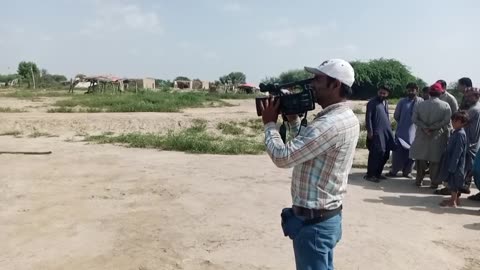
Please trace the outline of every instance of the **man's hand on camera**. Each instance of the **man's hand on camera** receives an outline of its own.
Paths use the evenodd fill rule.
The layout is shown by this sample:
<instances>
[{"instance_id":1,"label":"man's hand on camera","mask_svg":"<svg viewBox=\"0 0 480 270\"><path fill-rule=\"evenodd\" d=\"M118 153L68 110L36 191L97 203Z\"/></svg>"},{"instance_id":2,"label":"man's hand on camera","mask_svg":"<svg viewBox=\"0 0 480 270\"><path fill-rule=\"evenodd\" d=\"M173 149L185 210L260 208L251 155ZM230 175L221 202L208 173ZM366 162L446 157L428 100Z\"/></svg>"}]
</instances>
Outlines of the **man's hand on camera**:
<instances>
[{"instance_id":1,"label":"man's hand on camera","mask_svg":"<svg viewBox=\"0 0 480 270\"><path fill-rule=\"evenodd\" d=\"M276 123L278 118L279 108L280 104L279 100L278 100L274 102L274 98L270 97L269 99L265 100L265 103L262 103L262 119L264 124L266 124L270 122L272 122Z\"/></svg>"},{"instance_id":2,"label":"man's hand on camera","mask_svg":"<svg viewBox=\"0 0 480 270\"><path fill-rule=\"evenodd\" d=\"M286 115L287 120L291 123L292 122L294 122L298 121L299 117L299 116L295 114L296 115ZM289 95L293 94L292 92L286 89L283 89L281 90L284 95Z\"/></svg>"}]
</instances>

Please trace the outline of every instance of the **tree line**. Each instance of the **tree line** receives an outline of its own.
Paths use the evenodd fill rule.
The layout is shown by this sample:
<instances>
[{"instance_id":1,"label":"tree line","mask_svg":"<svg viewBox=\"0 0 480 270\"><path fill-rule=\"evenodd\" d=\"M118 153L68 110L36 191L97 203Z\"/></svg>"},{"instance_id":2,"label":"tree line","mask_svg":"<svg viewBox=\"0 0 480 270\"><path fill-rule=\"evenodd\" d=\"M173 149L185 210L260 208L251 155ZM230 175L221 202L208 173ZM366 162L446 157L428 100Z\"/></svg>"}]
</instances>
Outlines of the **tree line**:
<instances>
[{"instance_id":1,"label":"tree line","mask_svg":"<svg viewBox=\"0 0 480 270\"><path fill-rule=\"evenodd\" d=\"M387 84L393 89L391 97L399 97L403 95L405 87L409 82L415 82L422 88L428 84L420 78L415 76L406 65L395 59L387 59L381 58L368 61L352 61L351 63L355 71L355 82L353 88L353 99L366 99L376 95L379 84ZM17 74L0 75L0 83L7 83L17 80L20 85L25 85L30 88L37 87L45 88L54 87L59 87L68 83L67 79L64 75L51 74L45 69L38 69L37 63L23 61L18 65ZM210 84L211 89L223 90L227 91L235 88L242 84L246 83L247 79L243 72L235 71L222 76ZM261 81L264 83L277 83L281 84L310 78L312 75L301 69L293 69L281 73L277 76L267 77ZM156 79L156 84L158 88L169 88L173 87L175 81L191 81L187 76L179 76L171 80ZM201 80L199 79L193 79L194 83Z\"/></svg>"},{"instance_id":2,"label":"tree line","mask_svg":"<svg viewBox=\"0 0 480 270\"><path fill-rule=\"evenodd\" d=\"M8 85L13 84L22 86L26 86L29 88L45 88L60 87L68 83L67 78L63 75L55 74L51 74L45 69L39 69L36 63L32 62L23 61L19 63L16 74L6 74L4 75L0 74L0 83L6 84Z\"/></svg>"},{"instance_id":3,"label":"tree line","mask_svg":"<svg viewBox=\"0 0 480 270\"><path fill-rule=\"evenodd\" d=\"M354 61L350 62L355 71L355 84L352 86L353 94L352 98L357 99L367 99L376 95L380 84L385 84L391 87L392 90L391 97L396 98L403 96L407 84L411 82L416 82L420 89L428 84L420 78L413 75L407 66L395 59L385 59L381 58L363 62L361 61ZM276 77L267 77L261 82L266 83L278 83L280 84L307 79L312 77L312 75L303 69L294 69L282 73Z\"/></svg>"}]
</instances>

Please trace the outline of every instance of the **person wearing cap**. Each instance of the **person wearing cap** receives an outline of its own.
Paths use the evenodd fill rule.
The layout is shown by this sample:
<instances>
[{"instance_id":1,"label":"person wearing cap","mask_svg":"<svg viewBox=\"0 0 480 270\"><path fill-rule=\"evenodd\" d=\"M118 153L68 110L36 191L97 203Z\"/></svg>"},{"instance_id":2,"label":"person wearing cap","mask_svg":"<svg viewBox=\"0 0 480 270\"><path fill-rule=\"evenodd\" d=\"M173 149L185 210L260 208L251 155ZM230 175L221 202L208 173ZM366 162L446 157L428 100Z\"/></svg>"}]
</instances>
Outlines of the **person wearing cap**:
<instances>
[{"instance_id":1,"label":"person wearing cap","mask_svg":"<svg viewBox=\"0 0 480 270\"><path fill-rule=\"evenodd\" d=\"M378 182L382 179L387 179L382 174L384 167L390 156L390 151L394 149L394 138L389 117L388 102L387 98L392 89L386 85L381 85L377 93L377 97L373 98L367 103L365 121L367 132L367 147L369 151L367 170L367 174L363 178L368 181Z\"/></svg>"},{"instance_id":2,"label":"person wearing cap","mask_svg":"<svg viewBox=\"0 0 480 270\"><path fill-rule=\"evenodd\" d=\"M293 241L294 255L297 269L333 269L333 252L342 235L342 216L343 200L347 187L348 176L352 166L356 145L359 137L360 127L357 117L345 101L351 94L354 81L354 70L348 62L340 59L333 59L324 62L317 67L305 67L306 71L314 75L311 85L315 100L322 108L311 123L304 127L300 125L299 116L288 116L290 131L294 138L286 143L283 142L276 126L279 111L279 102L274 103L272 98L263 104L262 113L262 119L265 126L265 143L268 155L276 166L280 168L293 168L291 184L292 206L282 210L282 226L285 236L289 236Z\"/></svg>"},{"instance_id":3,"label":"person wearing cap","mask_svg":"<svg viewBox=\"0 0 480 270\"><path fill-rule=\"evenodd\" d=\"M414 162L409 156L410 148L415 137L416 127L412 121L413 110L416 105L423 101L422 97L418 97L418 85L415 83L408 83L406 87L407 91L407 97L401 99L397 105L394 114L394 118L398 123L395 135L396 149L392 153L392 166L390 172L385 176L390 177L396 177L398 172L401 171L403 177L409 178L413 178L412 173Z\"/></svg>"},{"instance_id":4,"label":"person wearing cap","mask_svg":"<svg viewBox=\"0 0 480 270\"><path fill-rule=\"evenodd\" d=\"M450 107L452 114L456 112L458 109L459 108L458 103L455 97L447 91L447 85L446 81L442 80L437 80L439 81L435 82L440 84L442 89L442 93L439 98L439 99L448 103ZM451 126L450 124L450 128L451 130Z\"/></svg>"},{"instance_id":5,"label":"person wearing cap","mask_svg":"<svg viewBox=\"0 0 480 270\"><path fill-rule=\"evenodd\" d=\"M422 186L428 161L429 165L431 184L431 188L437 188L442 181L439 176L439 166L442 154L445 151L449 135L449 130L450 120L452 113L448 103L439 99L443 92L442 87L440 83L436 83L430 87L430 99L420 103L414 108L412 119L413 123L417 126L416 131L415 138L411 146L410 153L410 158L416 160L416 186Z\"/></svg>"}]
</instances>

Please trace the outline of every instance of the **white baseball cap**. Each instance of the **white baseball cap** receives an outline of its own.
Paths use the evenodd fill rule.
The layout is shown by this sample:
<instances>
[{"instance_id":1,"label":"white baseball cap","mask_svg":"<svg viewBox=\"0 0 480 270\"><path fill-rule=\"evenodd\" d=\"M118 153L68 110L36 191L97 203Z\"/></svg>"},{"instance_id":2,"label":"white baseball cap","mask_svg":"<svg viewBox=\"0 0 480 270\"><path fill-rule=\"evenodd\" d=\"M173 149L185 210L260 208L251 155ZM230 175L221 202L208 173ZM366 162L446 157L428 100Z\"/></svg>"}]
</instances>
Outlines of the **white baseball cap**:
<instances>
[{"instance_id":1,"label":"white baseball cap","mask_svg":"<svg viewBox=\"0 0 480 270\"><path fill-rule=\"evenodd\" d=\"M348 86L351 88L355 80L355 75L353 67L347 61L340 59L332 59L325 61L317 67L305 67L305 70L310 73L317 74L323 74L336 79Z\"/></svg>"}]
</instances>

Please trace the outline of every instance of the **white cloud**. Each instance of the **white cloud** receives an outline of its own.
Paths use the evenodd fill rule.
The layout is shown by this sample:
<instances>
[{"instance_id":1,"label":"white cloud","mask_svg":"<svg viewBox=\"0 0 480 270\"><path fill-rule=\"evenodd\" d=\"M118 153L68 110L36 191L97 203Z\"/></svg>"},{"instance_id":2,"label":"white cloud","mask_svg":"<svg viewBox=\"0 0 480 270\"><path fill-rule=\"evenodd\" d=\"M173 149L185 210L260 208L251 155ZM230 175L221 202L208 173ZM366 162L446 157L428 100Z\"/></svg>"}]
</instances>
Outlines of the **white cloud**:
<instances>
[{"instance_id":1,"label":"white cloud","mask_svg":"<svg viewBox=\"0 0 480 270\"><path fill-rule=\"evenodd\" d=\"M178 44L178 45L180 48L184 50L192 48L192 44L191 43L186 41L183 41Z\"/></svg>"},{"instance_id":2,"label":"white cloud","mask_svg":"<svg viewBox=\"0 0 480 270\"><path fill-rule=\"evenodd\" d=\"M294 46L298 42L305 41L309 41L317 38L327 33L336 29L336 22L331 22L324 25L295 25L291 23L288 19L281 19L272 29L261 32L258 36L260 40L262 40L272 46L279 47L289 48Z\"/></svg>"},{"instance_id":3,"label":"white cloud","mask_svg":"<svg viewBox=\"0 0 480 270\"><path fill-rule=\"evenodd\" d=\"M359 48L357 48L359 47L353 44L347 44L349 45L345 45L343 48L343 50L344 50L350 53L354 53L358 51Z\"/></svg>"},{"instance_id":4,"label":"white cloud","mask_svg":"<svg viewBox=\"0 0 480 270\"><path fill-rule=\"evenodd\" d=\"M220 58L218 53L213 51L206 51L203 56L206 60L218 60Z\"/></svg>"},{"instance_id":5,"label":"white cloud","mask_svg":"<svg viewBox=\"0 0 480 270\"><path fill-rule=\"evenodd\" d=\"M26 31L23 27L15 26L10 29L11 33L18 34L24 34Z\"/></svg>"},{"instance_id":6,"label":"white cloud","mask_svg":"<svg viewBox=\"0 0 480 270\"><path fill-rule=\"evenodd\" d=\"M225 4L224 4L222 8L224 11L231 12L240 12L246 9L237 2L230 2Z\"/></svg>"},{"instance_id":7,"label":"white cloud","mask_svg":"<svg viewBox=\"0 0 480 270\"><path fill-rule=\"evenodd\" d=\"M284 47L288 48L294 46L297 42L305 40L310 40L315 38L321 36L324 31L323 27L311 26L307 26L305 27L290 27L280 28L264 31L259 34L259 38L270 45L277 47Z\"/></svg>"},{"instance_id":8,"label":"white cloud","mask_svg":"<svg viewBox=\"0 0 480 270\"><path fill-rule=\"evenodd\" d=\"M133 56L137 56L141 53L140 52L137 48L130 48L128 51L129 54Z\"/></svg>"},{"instance_id":9,"label":"white cloud","mask_svg":"<svg viewBox=\"0 0 480 270\"><path fill-rule=\"evenodd\" d=\"M17 35L21 35L26 33L27 32L25 28L24 27L13 24L14 23L3 22L1 26L0 24L0 34L5 35L10 35L8 36Z\"/></svg>"},{"instance_id":10,"label":"white cloud","mask_svg":"<svg viewBox=\"0 0 480 270\"><path fill-rule=\"evenodd\" d=\"M51 41L54 39L49 35L45 34L41 34L43 35L40 35L40 40L42 41L49 42L47 41Z\"/></svg>"},{"instance_id":11,"label":"white cloud","mask_svg":"<svg viewBox=\"0 0 480 270\"><path fill-rule=\"evenodd\" d=\"M147 33L154 33L159 34L163 32L159 16L153 11L147 10L136 4L124 1L104 1L99 0L94 1L95 15L94 19L90 21L82 31L85 34L96 35L99 33L114 33L122 31L133 31Z\"/></svg>"},{"instance_id":12,"label":"white cloud","mask_svg":"<svg viewBox=\"0 0 480 270\"><path fill-rule=\"evenodd\" d=\"M268 43L269 45L277 47L292 47L295 43L297 38L298 32L291 28L284 28L286 29L282 29L268 30L263 32L259 34L259 38L264 41Z\"/></svg>"}]
</instances>

